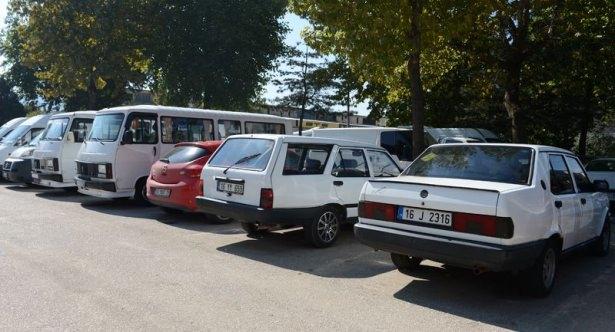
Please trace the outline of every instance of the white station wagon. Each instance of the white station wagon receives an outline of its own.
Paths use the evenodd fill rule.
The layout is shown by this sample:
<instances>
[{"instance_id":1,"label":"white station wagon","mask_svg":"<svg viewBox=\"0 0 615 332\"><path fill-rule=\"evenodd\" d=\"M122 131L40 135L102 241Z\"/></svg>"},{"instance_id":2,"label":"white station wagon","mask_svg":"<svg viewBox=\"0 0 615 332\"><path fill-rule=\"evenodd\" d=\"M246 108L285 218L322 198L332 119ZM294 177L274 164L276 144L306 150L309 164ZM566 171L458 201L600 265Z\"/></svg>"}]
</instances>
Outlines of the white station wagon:
<instances>
[{"instance_id":1,"label":"white station wagon","mask_svg":"<svg viewBox=\"0 0 615 332\"><path fill-rule=\"evenodd\" d=\"M606 255L610 247L610 227L607 195L608 185L603 181L591 182L577 157L567 150L544 146L501 144L445 144L430 147L406 169L402 175L393 179L370 180L362 190L359 211L359 221L355 226L355 234L359 241L376 249L390 252L393 263L401 270L416 268L424 258L450 265L474 269L477 274L486 271L522 271L530 291L537 296L547 295L553 287L560 254L587 245L598 255Z\"/></svg>"},{"instance_id":2,"label":"white station wagon","mask_svg":"<svg viewBox=\"0 0 615 332\"><path fill-rule=\"evenodd\" d=\"M303 226L307 241L318 247L330 246L338 237L341 222L356 220L360 190L368 179L398 176L402 170L385 149L365 144L337 139L279 135L238 135L228 138L210 159L204 168L201 177L204 183L203 196L197 197L197 204L202 212L228 217L242 222L242 226L249 234L275 226Z\"/></svg>"}]
</instances>

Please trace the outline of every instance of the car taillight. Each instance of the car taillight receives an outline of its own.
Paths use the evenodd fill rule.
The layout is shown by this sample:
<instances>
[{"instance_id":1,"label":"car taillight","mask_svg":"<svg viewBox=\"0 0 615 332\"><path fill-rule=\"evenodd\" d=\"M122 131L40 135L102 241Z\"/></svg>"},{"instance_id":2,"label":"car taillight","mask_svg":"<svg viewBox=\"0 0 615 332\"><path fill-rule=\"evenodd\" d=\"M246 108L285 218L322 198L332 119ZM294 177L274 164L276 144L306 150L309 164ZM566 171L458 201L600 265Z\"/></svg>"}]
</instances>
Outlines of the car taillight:
<instances>
[{"instance_id":1,"label":"car taillight","mask_svg":"<svg viewBox=\"0 0 615 332\"><path fill-rule=\"evenodd\" d=\"M396 221L396 216L397 206L390 204L366 201L361 201L359 204L359 217L363 218L379 220L388 221Z\"/></svg>"},{"instance_id":2,"label":"car taillight","mask_svg":"<svg viewBox=\"0 0 615 332\"><path fill-rule=\"evenodd\" d=\"M274 194L272 189L270 188L263 188L261 189L260 202L260 207L264 209L271 209L273 208L273 204Z\"/></svg>"},{"instance_id":3,"label":"car taillight","mask_svg":"<svg viewBox=\"0 0 615 332\"><path fill-rule=\"evenodd\" d=\"M487 236L507 239L512 238L514 228L512 219L487 215L483 215L463 213L453 213L453 222L452 226L453 230L458 232L469 233Z\"/></svg>"}]
</instances>

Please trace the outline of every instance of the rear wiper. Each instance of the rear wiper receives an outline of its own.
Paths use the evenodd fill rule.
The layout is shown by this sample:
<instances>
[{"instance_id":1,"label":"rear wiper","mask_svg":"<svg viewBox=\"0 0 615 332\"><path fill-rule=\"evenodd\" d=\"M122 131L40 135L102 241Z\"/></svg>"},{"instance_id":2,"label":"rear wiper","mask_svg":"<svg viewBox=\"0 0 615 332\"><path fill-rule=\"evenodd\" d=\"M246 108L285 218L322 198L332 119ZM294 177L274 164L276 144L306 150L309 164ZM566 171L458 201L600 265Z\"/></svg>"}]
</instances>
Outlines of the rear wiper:
<instances>
[{"instance_id":1,"label":"rear wiper","mask_svg":"<svg viewBox=\"0 0 615 332\"><path fill-rule=\"evenodd\" d=\"M228 170L237 165L244 163L257 157L261 155L261 153L255 153L257 154L250 155L242 158L237 161L231 165L226 168L223 172L225 174L226 174Z\"/></svg>"}]
</instances>

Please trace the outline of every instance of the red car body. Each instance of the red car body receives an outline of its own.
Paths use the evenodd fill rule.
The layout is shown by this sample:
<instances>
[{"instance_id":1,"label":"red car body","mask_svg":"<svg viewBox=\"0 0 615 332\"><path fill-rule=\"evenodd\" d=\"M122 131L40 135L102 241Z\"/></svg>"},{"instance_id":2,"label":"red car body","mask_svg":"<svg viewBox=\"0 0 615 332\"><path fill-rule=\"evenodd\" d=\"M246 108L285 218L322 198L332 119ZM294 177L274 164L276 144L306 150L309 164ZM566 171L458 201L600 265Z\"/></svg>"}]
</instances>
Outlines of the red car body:
<instances>
[{"instance_id":1,"label":"red car body","mask_svg":"<svg viewBox=\"0 0 615 332\"><path fill-rule=\"evenodd\" d=\"M147 197L150 202L163 208L193 212L197 210L196 201L196 197L201 194L203 186L200 177L202 169L215 150L221 145L222 141L209 141L205 142L199 142L179 143L175 147L168 155L155 163L152 167L147 182Z\"/></svg>"}]
</instances>

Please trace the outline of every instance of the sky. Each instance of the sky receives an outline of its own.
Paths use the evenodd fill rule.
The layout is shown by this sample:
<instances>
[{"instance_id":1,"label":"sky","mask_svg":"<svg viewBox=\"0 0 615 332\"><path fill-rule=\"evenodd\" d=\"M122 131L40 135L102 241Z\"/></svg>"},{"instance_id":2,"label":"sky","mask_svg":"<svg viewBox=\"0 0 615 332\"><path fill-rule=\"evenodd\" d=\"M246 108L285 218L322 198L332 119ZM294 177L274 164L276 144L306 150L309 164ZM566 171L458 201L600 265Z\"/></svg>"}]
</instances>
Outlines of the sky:
<instances>
[{"instance_id":1,"label":"sky","mask_svg":"<svg viewBox=\"0 0 615 332\"><path fill-rule=\"evenodd\" d=\"M283 19L287 24L289 28L289 31L286 36L285 41L286 45L295 45L303 42L301 35L301 31L305 28L309 26L309 22L307 20L303 19L296 15L290 13L285 15ZM277 92L277 88L272 84L267 84L264 93L264 98L269 102L273 102L276 98L281 96L281 94ZM0 28L4 28L4 22L6 15L7 6L9 0L0 0ZM359 104L356 109L360 115L368 115L366 104ZM0 62L2 61L2 57L0 57Z\"/></svg>"}]
</instances>

